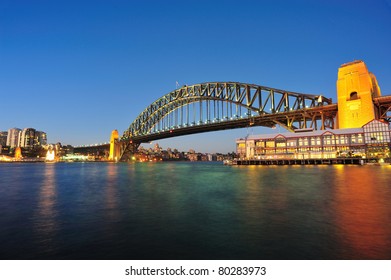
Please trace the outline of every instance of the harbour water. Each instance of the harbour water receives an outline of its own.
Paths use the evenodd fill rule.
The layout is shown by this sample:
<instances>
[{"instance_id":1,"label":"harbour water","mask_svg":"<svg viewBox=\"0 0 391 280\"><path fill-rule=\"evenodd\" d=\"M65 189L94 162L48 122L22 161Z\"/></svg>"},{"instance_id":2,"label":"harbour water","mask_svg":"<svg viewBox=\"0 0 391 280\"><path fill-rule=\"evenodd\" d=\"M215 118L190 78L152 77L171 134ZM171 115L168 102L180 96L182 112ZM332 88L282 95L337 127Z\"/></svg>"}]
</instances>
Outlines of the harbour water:
<instances>
[{"instance_id":1,"label":"harbour water","mask_svg":"<svg viewBox=\"0 0 391 280\"><path fill-rule=\"evenodd\" d=\"M85 163L28 164L24 163L0 164L0 259L306 259L391 259L391 166L355 166L343 165L321 166L225 166L220 163L165 163L137 164Z\"/></svg>"}]
</instances>

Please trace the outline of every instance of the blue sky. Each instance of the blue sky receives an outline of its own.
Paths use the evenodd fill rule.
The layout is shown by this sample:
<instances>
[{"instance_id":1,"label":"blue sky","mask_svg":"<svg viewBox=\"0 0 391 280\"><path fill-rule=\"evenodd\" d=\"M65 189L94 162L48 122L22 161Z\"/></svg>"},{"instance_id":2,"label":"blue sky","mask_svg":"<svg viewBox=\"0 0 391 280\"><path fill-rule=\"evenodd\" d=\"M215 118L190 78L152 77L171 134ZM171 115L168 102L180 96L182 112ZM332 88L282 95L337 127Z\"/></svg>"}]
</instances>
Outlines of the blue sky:
<instances>
[{"instance_id":1,"label":"blue sky","mask_svg":"<svg viewBox=\"0 0 391 280\"><path fill-rule=\"evenodd\" d=\"M176 81L183 85L211 81L233 81L246 82L304 93L323 94L335 100L337 71L341 64L358 59L364 60L370 71L376 75L383 95L391 95L391 0L328 1L250 1L246 0L232 1L39 1L0 0L0 131L14 127L33 127L47 132L49 142L77 145L108 142L112 129L118 129L121 134L139 114L153 101L174 89ZM267 129L258 127L193 135L158 141L161 146L186 150L193 148L202 152L228 152L234 150L235 139L250 133L268 133Z\"/></svg>"}]
</instances>

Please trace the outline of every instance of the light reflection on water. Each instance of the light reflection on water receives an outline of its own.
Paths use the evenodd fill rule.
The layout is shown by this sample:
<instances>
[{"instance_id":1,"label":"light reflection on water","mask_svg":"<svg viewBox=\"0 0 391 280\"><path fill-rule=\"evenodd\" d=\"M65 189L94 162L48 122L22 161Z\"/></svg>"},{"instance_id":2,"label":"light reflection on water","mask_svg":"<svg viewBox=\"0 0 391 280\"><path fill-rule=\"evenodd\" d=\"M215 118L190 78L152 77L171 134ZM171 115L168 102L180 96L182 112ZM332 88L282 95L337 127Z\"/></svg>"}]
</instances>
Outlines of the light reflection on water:
<instances>
[{"instance_id":1,"label":"light reflection on water","mask_svg":"<svg viewBox=\"0 0 391 280\"><path fill-rule=\"evenodd\" d=\"M36 231L35 234L38 245L41 248L48 254L52 253L54 249L55 237L56 231L58 231L58 223L56 205L57 199L55 175L56 169L53 164L48 164L43 171L42 181L39 192L38 197L38 201L37 206L33 215L33 219L34 223L33 228Z\"/></svg>"},{"instance_id":2,"label":"light reflection on water","mask_svg":"<svg viewBox=\"0 0 391 280\"><path fill-rule=\"evenodd\" d=\"M390 169L386 167L380 168L374 167L369 174L368 168L358 168L354 169L344 168L337 169L335 180L336 191L335 200L335 205L338 215L337 226L340 231L340 235L342 247L346 249L341 253L365 259L386 259L391 257L389 252L386 248L391 248L390 229L390 211L389 207L390 203L389 196L385 195L390 193L389 176ZM382 176L386 173L386 176Z\"/></svg>"},{"instance_id":3,"label":"light reflection on water","mask_svg":"<svg viewBox=\"0 0 391 280\"><path fill-rule=\"evenodd\" d=\"M389 185L391 167L383 166L243 166L231 167L208 163L110 164L101 163L76 163L72 164L0 164L0 212L4 214L0 216L0 255L2 259L245 259L391 259L391 190Z\"/></svg>"},{"instance_id":4,"label":"light reflection on water","mask_svg":"<svg viewBox=\"0 0 391 280\"><path fill-rule=\"evenodd\" d=\"M109 164L107 168L107 181L105 186L106 198L106 203L107 215L107 219L115 220L118 219L119 211L117 203L118 197L116 188L118 179L118 174L116 166L113 164Z\"/></svg>"}]
</instances>

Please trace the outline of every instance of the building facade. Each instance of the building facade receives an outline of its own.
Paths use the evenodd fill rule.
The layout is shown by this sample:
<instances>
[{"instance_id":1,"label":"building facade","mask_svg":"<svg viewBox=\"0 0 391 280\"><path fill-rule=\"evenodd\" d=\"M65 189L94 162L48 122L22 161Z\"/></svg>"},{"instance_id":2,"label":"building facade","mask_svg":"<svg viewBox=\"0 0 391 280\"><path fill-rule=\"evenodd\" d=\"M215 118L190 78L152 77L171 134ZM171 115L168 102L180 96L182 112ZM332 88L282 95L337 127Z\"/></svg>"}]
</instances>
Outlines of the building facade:
<instances>
[{"instance_id":1,"label":"building facade","mask_svg":"<svg viewBox=\"0 0 391 280\"><path fill-rule=\"evenodd\" d=\"M27 148L32 148L34 145L36 141L36 130L33 128L26 128L22 130L20 140L20 147Z\"/></svg>"},{"instance_id":2,"label":"building facade","mask_svg":"<svg viewBox=\"0 0 391 280\"><path fill-rule=\"evenodd\" d=\"M45 132L41 131L36 131L35 136L35 141L34 145L41 146L47 145L47 134Z\"/></svg>"},{"instance_id":3,"label":"building facade","mask_svg":"<svg viewBox=\"0 0 391 280\"><path fill-rule=\"evenodd\" d=\"M7 140L8 132L6 131L1 131L0 134L0 145L2 146L6 146L7 144Z\"/></svg>"},{"instance_id":4,"label":"building facade","mask_svg":"<svg viewBox=\"0 0 391 280\"><path fill-rule=\"evenodd\" d=\"M378 120L373 120L360 128L356 128L310 131L280 133L256 136L250 136L244 139L240 139L236 141L237 155L241 159L328 159L344 157L347 158L357 157L362 158L390 158L391 140L391 132L389 124Z\"/></svg>"},{"instance_id":5,"label":"building facade","mask_svg":"<svg viewBox=\"0 0 391 280\"><path fill-rule=\"evenodd\" d=\"M12 128L8 130L7 141L6 145L10 147L11 148L17 147L19 146L20 138L21 129L17 128Z\"/></svg>"},{"instance_id":6,"label":"building facade","mask_svg":"<svg viewBox=\"0 0 391 280\"><path fill-rule=\"evenodd\" d=\"M3 147L6 147L7 139L8 132L6 131L1 131L0 134L0 153L1 155L3 151Z\"/></svg>"}]
</instances>

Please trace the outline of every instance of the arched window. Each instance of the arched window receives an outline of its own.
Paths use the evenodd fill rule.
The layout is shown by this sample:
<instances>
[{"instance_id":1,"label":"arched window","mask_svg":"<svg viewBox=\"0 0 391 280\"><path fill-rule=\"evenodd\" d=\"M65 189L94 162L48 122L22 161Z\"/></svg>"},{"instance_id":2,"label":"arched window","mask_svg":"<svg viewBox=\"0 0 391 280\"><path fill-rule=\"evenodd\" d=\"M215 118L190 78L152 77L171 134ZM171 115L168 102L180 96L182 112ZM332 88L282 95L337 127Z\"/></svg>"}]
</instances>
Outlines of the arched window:
<instances>
[{"instance_id":1,"label":"arched window","mask_svg":"<svg viewBox=\"0 0 391 280\"><path fill-rule=\"evenodd\" d=\"M350 100L354 100L358 99L358 93L356 92L351 92L350 95Z\"/></svg>"}]
</instances>

